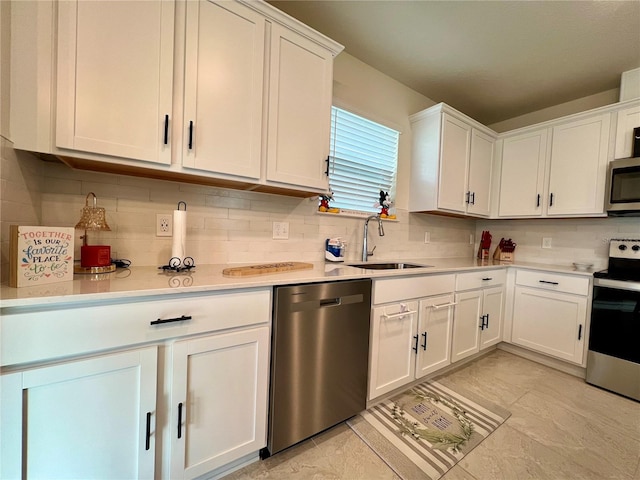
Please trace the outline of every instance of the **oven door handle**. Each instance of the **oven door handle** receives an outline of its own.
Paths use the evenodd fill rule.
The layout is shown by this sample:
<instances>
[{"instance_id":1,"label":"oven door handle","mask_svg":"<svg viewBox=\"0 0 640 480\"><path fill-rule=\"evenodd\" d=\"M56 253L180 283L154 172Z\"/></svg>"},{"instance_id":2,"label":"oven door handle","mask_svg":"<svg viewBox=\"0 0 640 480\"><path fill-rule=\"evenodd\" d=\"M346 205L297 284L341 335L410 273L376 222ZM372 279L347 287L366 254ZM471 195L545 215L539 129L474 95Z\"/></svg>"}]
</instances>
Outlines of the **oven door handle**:
<instances>
[{"instance_id":1,"label":"oven door handle","mask_svg":"<svg viewBox=\"0 0 640 480\"><path fill-rule=\"evenodd\" d=\"M640 282L634 282L618 280L607 279L599 278L595 278L593 283L594 287L602 287L623 290L640 292Z\"/></svg>"}]
</instances>

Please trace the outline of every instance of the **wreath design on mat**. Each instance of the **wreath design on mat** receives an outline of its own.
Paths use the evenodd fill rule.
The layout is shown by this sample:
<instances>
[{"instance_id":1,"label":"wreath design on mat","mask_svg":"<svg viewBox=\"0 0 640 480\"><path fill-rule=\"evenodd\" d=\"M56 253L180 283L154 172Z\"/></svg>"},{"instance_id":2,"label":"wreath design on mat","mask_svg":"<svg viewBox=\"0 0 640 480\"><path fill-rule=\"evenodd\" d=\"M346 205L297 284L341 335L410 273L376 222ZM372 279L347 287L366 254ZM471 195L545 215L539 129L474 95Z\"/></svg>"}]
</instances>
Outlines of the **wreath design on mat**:
<instances>
[{"instance_id":1,"label":"wreath design on mat","mask_svg":"<svg viewBox=\"0 0 640 480\"><path fill-rule=\"evenodd\" d=\"M451 448L454 453L460 452L461 447L463 447L470 438L474 432L474 425L467 415L465 410L457 403L453 400L430 392L422 392L416 389L410 391L413 393L416 400L427 401L436 405L440 404L451 409L453 415L458 422L460 429L460 433L456 434L431 428L419 428L420 423L408 419L405 415L404 407L397 402L394 402L392 415L394 420L399 426L399 430L402 435L409 435L418 440L422 439L431 443L434 448L441 449Z\"/></svg>"}]
</instances>

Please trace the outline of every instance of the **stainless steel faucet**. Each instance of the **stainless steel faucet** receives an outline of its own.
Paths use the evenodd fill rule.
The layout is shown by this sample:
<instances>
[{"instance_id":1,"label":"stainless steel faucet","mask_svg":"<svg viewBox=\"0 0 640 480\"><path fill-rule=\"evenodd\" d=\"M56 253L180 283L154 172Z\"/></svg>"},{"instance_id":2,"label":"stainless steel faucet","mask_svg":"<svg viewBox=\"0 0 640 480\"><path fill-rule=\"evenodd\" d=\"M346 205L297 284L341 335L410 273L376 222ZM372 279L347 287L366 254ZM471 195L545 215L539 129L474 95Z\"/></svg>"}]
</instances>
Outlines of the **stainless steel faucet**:
<instances>
[{"instance_id":1,"label":"stainless steel faucet","mask_svg":"<svg viewBox=\"0 0 640 480\"><path fill-rule=\"evenodd\" d=\"M383 227L382 220L379 215L371 215L365 219L364 226L363 238L362 261L366 262L369 256L373 255L373 251L374 251L376 247L370 252L368 250L368 226L369 220L374 219L378 219L378 230L379 236L384 236L384 231Z\"/></svg>"}]
</instances>

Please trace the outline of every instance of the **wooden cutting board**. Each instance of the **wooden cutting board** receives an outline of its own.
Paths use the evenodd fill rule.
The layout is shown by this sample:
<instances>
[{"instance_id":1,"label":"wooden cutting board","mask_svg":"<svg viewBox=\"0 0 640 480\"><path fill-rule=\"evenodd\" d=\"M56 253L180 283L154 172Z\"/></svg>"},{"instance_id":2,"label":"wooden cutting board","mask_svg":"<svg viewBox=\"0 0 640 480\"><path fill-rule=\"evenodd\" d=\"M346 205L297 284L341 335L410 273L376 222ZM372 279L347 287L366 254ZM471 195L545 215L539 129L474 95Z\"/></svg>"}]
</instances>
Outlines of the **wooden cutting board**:
<instances>
[{"instance_id":1,"label":"wooden cutting board","mask_svg":"<svg viewBox=\"0 0 640 480\"><path fill-rule=\"evenodd\" d=\"M226 276L245 276L278 273L288 271L312 269L313 268L313 264L301 262L280 262L276 263L261 264L241 267L236 267L223 269L222 273Z\"/></svg>"}]
</instances>

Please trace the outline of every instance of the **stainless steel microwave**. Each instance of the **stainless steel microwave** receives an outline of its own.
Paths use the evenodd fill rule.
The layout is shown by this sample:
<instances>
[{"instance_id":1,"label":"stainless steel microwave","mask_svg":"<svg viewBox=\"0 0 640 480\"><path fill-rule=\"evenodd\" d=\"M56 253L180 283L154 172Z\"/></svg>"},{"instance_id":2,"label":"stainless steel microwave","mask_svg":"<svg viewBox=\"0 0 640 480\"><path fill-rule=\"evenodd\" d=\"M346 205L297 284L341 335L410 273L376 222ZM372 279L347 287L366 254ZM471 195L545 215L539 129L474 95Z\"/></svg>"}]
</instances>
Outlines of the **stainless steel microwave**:
<instances>
[{"instance_id":1,"label":"stainless steel microwave","mask_svg":"<svg viewBox=\"0 0 640 480\"><path fill-rule=\"evenodd\" d=\"M608 169L606 207L608 215L617 216L640 216L640 157L634 157L610 161Z\"/></svg>"}]
</instances>

